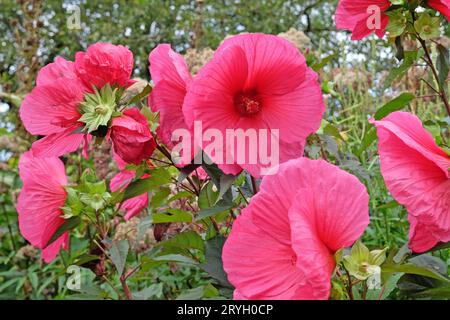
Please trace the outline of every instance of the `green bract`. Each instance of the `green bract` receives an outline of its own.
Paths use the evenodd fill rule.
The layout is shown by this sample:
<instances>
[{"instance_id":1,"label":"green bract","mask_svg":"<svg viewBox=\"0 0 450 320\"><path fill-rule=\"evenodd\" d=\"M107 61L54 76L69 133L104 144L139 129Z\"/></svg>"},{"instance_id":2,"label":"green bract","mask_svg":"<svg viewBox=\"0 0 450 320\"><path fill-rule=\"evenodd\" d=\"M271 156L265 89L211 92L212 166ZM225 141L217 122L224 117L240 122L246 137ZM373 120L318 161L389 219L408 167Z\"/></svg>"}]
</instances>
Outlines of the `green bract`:
<instances>
[{"instance_id":1,"label":"green bract","mask_svg":"<svg viewBox=\"0 0 450 320\"><path fill-rule=\"evenodd\" d=\"M431 39L440 36L440 19L437 17L432 17L427 13L423 13L425 14L420 15L419 20L415 21L414 26L420 37L425 40Z\"/></svg>"},{"instance_id":2,"label":"green bract","mask_svg":"<svg viewBox=\"0 0 450 320\"><path fill-rule=\"evenodd\" d=\"M344 256L343 261L344 267L348 270L351 275L360 280L365 280L376 273L380 271L380 265L385 261L387 248L380 250L376 250L370 251L361 241L357 241L352 248L350 255Z\"/></svg>"},{"instance_id":3,"label":"green bract","mask_svg":"<svg viewBox=\"0 0 450 320\"><path fill-rule=\"evenodd\" d=\"M78 121L83 122L86 124L84 130L90 133L96 130L101 126L106 126L110 120L112 116L116 106L116 98L117 88L112 90L111 85L107 84L99 91L94 87L94 93L90 94L85 94L84 101L79 105L79 110L82 115Z\"/></svg>"},{"instance_id":4,"label":"green bract","mask_svg":"<svg viewBox=\"0 0 450 320\"><path fill-rule=\"evenodd\" d=\"M403 33L406 28L407 24L407 19L404 15L402 10L396 10L394 11L385 13L389 16L389 23L386 30L389 32L389 36L391 37L395 37L399 36Z\"/></svg>"}]
</instances>

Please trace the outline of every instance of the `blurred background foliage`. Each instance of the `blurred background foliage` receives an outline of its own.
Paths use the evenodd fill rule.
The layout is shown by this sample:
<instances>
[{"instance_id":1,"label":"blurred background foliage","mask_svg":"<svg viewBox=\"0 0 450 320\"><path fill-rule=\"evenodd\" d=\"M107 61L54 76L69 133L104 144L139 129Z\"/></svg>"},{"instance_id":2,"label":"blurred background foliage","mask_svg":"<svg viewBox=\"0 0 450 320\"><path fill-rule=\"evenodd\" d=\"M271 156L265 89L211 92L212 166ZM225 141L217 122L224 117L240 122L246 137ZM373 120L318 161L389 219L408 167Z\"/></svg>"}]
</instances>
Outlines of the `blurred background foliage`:
<instances>
[{"instance_id":1,"label":"blurred background foliage","mask_svg":"<svg viewBox=\"0 0 450 320\"><path fill-rule=\"evenodd\" d=\"M387 192L379 170L375 144L367 139L369 129L367 118L387 100L406 90L424 98L415 100L408 108L429 121L443 118L443 108L439 101L428 97L428 89L418 79L425 72L419 67L410 69L403 80L394 82L393 87L386 90L383 84L388 72L396 63L393 45L374 37L353 43L346 32L336 31L333 18L337 1L307 0L190 0L146 0L112 1L0 0L0 298L64 298L68 292L64 285L66 276L64 265L58 262L45 266L33 248L28 246L18 231L15 203L21 183L17 173L18 158L31 144L35 138L25 132L17 115L21 100L33 87L38 70L60 55L72 61L76 52L95 42L102 41L129 46L135 57L135 77L148 79L148 54L158 43L170 43L175 50L183 54L194 71L196 62L189 63L189 57L204 63L211 49L215 49L226 36L244 32L285 33L310 60L323 61L320 72L327 105L326 122L318 135L312 137L306 151L312 159L321 155L316 143L318 139L329 160L358 176L367 186L371 195L371 224L365 235L365 243L371 246L401 246L405 243L408 227L405 210L396 204ZM199 268L180 266L173 263L142 271L134 280L133 289L149 298L157 299L195 296L206 298L219 295ZM100 176L106 176L111 157L95 153L93 166ZM68 21L76 11L80 9L80 29L68 29ZM83 247L82 241L76 239L72 245L74 252ZM446 24L443 31L446 36L450 36L450 26ZM450 39L443 36L442 43L449 48ZM448 260L448 253L440 252L441 258ZM97 167L98 163L103 164L103 170ZM203 287L200 293L195 289Z\"/></svg>"}]
</instances>

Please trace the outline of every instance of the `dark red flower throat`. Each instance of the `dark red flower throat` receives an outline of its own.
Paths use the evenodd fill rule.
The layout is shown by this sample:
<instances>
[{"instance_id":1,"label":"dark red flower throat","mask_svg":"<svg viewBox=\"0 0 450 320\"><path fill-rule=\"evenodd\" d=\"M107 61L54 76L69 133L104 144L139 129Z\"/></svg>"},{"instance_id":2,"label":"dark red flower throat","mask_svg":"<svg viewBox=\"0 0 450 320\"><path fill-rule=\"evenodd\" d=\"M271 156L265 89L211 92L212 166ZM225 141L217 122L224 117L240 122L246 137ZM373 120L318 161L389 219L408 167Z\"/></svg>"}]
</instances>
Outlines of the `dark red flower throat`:
<instances>
[{"instance_id":1,"label":"dark red flower throat","mask_svg":"<svg viewBox=\"0 0 450 320\"><path fill-rule=\"evenodd\" d=\"M256 91L253 90L245 92L238 92L234 97L234 105L239 114L243 116L250 116L256 114L261 110L262 104L258 95Z\"/></svg>"}]
</instances>

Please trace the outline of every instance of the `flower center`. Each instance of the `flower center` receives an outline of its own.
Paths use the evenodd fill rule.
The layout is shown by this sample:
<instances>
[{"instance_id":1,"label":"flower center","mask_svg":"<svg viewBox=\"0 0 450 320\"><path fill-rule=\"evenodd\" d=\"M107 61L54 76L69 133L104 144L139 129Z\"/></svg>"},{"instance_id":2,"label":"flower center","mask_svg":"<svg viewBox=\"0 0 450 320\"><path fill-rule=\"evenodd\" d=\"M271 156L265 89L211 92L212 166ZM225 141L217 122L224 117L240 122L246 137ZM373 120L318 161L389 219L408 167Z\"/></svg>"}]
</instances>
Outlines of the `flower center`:
<instances>
[{"instance_id":1,"label":"flower center","mask_svg":"<svg viewBox=\"0 0 450 320\"><path fill-rule=\"evenodd\" d=\"M84 99L79 105L79 111L81 116L77 121L85 123L84 131L91 133L96 132L99 128L107 126L116 108L116 97L117 89L114 89L108 84L100 90L95 89L93 93L87 93L84 95Z\"/></svg>"},{"instance_id":2,"label":"flower center","mask_svg":"<svg viewBox=\"0 0 450 320\"><path fill-rule=\"evenodd\" d=\"M243 116L250 116L258 113L261 109L262 104L261 103L257 93L254 90L249 92L240 92L235 95L234 100L234 105L237 111Z\"/></svg>"},{"instance_id":3,"label":"flower center","mask_svg":"<svg viewBox=\"0 0 450 320\"><path fill-rule=\"evenodd\" d=\"M97 114L104 115L110 110L110 107L106 105L102 104L97 105L94 109L94 110Z\"/></svg>"}]
</instances>

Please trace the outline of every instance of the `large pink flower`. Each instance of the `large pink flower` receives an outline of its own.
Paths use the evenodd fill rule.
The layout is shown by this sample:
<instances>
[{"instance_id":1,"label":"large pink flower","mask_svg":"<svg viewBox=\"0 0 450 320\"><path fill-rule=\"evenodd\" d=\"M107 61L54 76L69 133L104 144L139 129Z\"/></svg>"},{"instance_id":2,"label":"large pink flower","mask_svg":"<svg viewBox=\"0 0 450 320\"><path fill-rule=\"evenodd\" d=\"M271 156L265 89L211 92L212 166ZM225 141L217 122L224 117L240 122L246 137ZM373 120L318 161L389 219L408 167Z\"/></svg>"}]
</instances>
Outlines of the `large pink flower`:
<instances>
[{"instance_id":1,"label":"large pink flower","mask_svg":"<svg viewBox=\"0 0 450 320\"><path fill-rule=\"evenodd\" d=\"M234 223L233 228L224 246L222 255L224 267L230 281L235 287L235 299L328 299L330 292L331 276L335 267L334 254L339 249L350 246L361 236L369 222L368 207L368 195L364 186L357 178L322 160L310 160L306 158L299 158L280 165L277 175L264 176L259 193L251 201Z\"/></svg>"},{"instance_id":2,"label":"large pink flower","mask_svg":"<svg viewBox=\"0 0 450 320\"><path fill-rule=\"evenodd\" d=\"M50 245L46 245L58 229L64 222L61 209L65 203L66 193L64 186L67 185L67 180L64 167L62 161L55 157L47 158L35 158L31 150L22 155L19 164L19 173L23 183L23 187L18 198L17 209L19 216L19 227L22 235L33 245L43 250L42 255L44 261L49 262L54 259L62 247L67 250L69 243L69 234L66 232Z\"/></svg>"},{"instance_id":3,"label":"large pink flower","mask_svg":"<svg viewBox=\"0 0 450 320\"><path fill-rule=\"evenodd\" d=\"M216 153L203 146L204 151L226 173L235 174L246 168L253 176L260 176L264 166L260 148L249 147L250 143L244 144L233 143L234 149L226 136L227 129L256 130L256 134L267 131L268 147L271 136L277 136L280 141L280 162L302 155L305 139L319 128L322 116L325 108L317 75L306 64L305 58L301 54L291 43L277 36L261 34L242 34L225 40L217 50L213 57L197 74L190 86L183 106L186 122L192 126L194 121L201 121L203 133L211 129L221 131L224 140L222 144L224 149ZM236 161L239 152L245 154L245 161ZM258 161L249 160L255 153ZM257 142L264 142L261 137ZM233 161L227 161L227 157Z\"/></svg>"},{"instance_id":4,"label":"large pink flower","mask_svg":"<svg viewBox=\"0 0 450 320\"><path fill-rule=\"evenodd\" d=\"M409 246L414 252L422 252L431 248L440 241L445 242L450 241L450 156L437 146L431 134L424 129L419 118L406 112L395 112L380 121L370 120L377 128L379 140L379 152L381 164L381 171L388 189L394 198L405 207L409 213L408 219L410 223Z\"/></svg>"},{"instance_id":5,"label":"large pink flower","mask_svg":"<svg viewBox=\"0 0 450 320\"><path fill-rule=\"evenodd\" d=\"M185 121L182 108L187 89L192 80L192 76L190 74L186 63L182 56L173 51L168 44L160 44L149 54L150 70L151 77L154 83L154 87L148 99L148 103L153 112L159 112L160 117L157 132L158 136L162 141L166 145L171 149L175 146L178 141L172 141L172 134L178 129L184 129L192 133ZM192 136L190 157L188 157L190 162L197 151L194 147L193 140L193 134ZM179 165L186 165L187 163L181 159ZM184 156L181 152L180 157Z\"/></svg>"},{"instance_id":6,"label":"large pink flower","mask_svg":"<svg viewBox=\"0 0 450 320\"><path fill-rule=\"evenodd\" d=\"M154 139L148 126L147 120L144 115L141 114L138 108L134 107L124 111L122 116L113 119L109 134L113 143L114 152L127 163L139 164L142 160L151 156L156 146Z\"/></svg>"},{"instance_id":7,"label":"large pink flower","mask_svg":"<svg viewBox=\"0 0 450 320\"><path fill-rule=\"evenodd\" d=\"M344 29L352 32L352 40L359 40L374 33L380 38L384 36L386 28L389 22L389 18L384 12L391 6L391 2L388 0L340 0L337 9L335 16L335 20L337 29Z\"/></svg>"},{"instance_id":8,"label":"large pink flower","mask_svg":"<svg viewBox=\"0 0 450 320\"><path fill-rule=\"evenodd\" d=\"M75 151L83 141L88 142L88 135L80 133L84 123L78 121L81 116L78 108L86 93L92 93L94 87L100 89L107 84L123 86L131 85L130 77L133 64L133 58L131 52L123 46L116 46L106 43L96 43L88 48L87 53L81 52L77 53L75 62L68 61L60 57L40 70L37 79L35 88L25 98L20 109L20 116L25 127L31 134L45 136L33 144L33 151L35 156L52 157Z\"/></svg>"},{"instance_id":9,"label":"large pink flower","mask_svg":"<svg viewBox=\"0 0 450 320\"><path fill-rule=\"evenodd\" d=\"M449 20L450 20L450 1L448 0L428 0L428 5L441 13Z\"/></svg>"}]
</instances>

